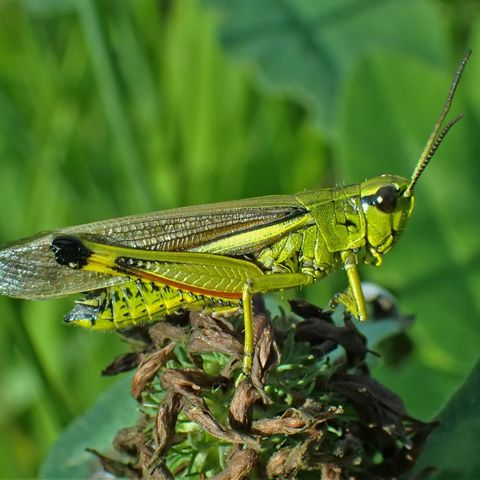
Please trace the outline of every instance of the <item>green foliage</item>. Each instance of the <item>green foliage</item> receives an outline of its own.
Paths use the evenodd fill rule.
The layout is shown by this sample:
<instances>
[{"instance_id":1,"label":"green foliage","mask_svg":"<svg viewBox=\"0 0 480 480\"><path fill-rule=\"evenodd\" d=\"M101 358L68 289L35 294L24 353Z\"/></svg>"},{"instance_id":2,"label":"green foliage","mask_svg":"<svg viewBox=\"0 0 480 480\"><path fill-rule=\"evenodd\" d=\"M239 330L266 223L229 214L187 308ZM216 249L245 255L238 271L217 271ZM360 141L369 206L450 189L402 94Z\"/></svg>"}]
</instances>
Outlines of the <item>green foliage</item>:
<instances>
[{"instance_id":1,"label":"green foliage","mask_svg":"<svg viewBox=\"0 0 480 480\"><path fill-rule=\"evenodd\" d=\"M435 467L435 480L446 480L454 478L458 480L470 480L478 477L480 469L480 461L477 448L480 431L480 404L479 397L480 375L480 363L477 363L460 390L456 393L443 410L438 418L440 425L431 435L424 451L419 459L416 470L420 472L424 468Z\"/></svg>"},{"instance_id":2,"label":"green foliage","mask_svg":"<svg viewBox=\"0 0 480 480\"><path fill-rule=\"evenodd\" d=\"M94 406L81 416L77 418L62 434L60 438L50 450L42 466L39 477L43 479L60 479L87 478L94 474L96 470L102 471L101 466L92 454L87 452L85 448L94 448L108 451L112 449L111 442L118 430L136 421L138 413L136 403L132 397L128 394L132 376L127 375L114 383L105 393L103 393L98 399Z\"/></svg>"},{"instance_id":3,"label":"green foliage","mask_svg":"<svg viewBox=\"0 0 480 480\"><path fill-rule=\"evenodd\" d=\"M338 103L342 96L343 83L360 60L373 51L402 53L439 62L446 47L446 39L443 34L439 12L427 1L405 2L376 2L339 0L330 0L319 2L315 0L279 2L275 0L263 0L261 9L255 0L238 1L232 0L206 0L206 4L216 6L226 19L222 37L223 44L229 52L252 63L257 66L266 91L277 90L289 93L309 109L324 131L336 134ZM395 25L385 21L386 17L395 19ZM427 32L423 25L430 25Z\"/></svg>"},{"instance_id":4,"label":"green foliage","mask_svg":"<svg viewBox=\"0 0 480 480\"><path fill-rule=\"evenodd\" d=\"M378 271L364 267L361 273L395 292L403 309L418 317L413 331L415 355L395 370L379 363L376 375L405 399L411 412L429 419L456 389L478 356L480 303L478 195L474 179L479 178L478 143L480 52L478 4L465 0L448 9L437 1L370 2L366 0L319 2L312 0L219 2L135 0L13 0L0 3L0 218L0 241L11 240L43 230L100 219L183 205L277 193L287 193L340 181L356 182L383 172L409 175L444 100L453 69L468 45L475 50L453 110L466 112L466 118L454 129L417 187L417 207L404 238ZM109 383L98 375L103 366L125 347L115 335L95 335L65 327L60 320L73 300L29 303L0 298L1 429L0 477L32 476L51 443L70 420L88 407ZM308 297L322 303L346 280L339 276L308 289Z\"/></svg>"}]
</instances>

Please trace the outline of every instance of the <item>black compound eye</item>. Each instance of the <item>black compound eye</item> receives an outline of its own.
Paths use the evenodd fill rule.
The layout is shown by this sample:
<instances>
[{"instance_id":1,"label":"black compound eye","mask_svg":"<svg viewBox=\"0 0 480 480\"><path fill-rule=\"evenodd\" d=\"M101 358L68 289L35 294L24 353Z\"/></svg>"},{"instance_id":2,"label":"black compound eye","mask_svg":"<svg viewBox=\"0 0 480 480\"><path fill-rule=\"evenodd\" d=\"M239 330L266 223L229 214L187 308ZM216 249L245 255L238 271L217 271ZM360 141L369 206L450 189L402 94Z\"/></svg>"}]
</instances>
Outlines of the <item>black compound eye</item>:
<instances>
[{"instance_id":1,"label":"black compound eye","mask_svg":"<svg viewBox=\"0 0 480 480\"><path fill-rule=\"evenodd\" d=\"M385 213L390 213L395 210L399 194L399 192L394 185L388 185L379 188L375 194L374 205L381 211Z\"/></svg>"}]
</instances>

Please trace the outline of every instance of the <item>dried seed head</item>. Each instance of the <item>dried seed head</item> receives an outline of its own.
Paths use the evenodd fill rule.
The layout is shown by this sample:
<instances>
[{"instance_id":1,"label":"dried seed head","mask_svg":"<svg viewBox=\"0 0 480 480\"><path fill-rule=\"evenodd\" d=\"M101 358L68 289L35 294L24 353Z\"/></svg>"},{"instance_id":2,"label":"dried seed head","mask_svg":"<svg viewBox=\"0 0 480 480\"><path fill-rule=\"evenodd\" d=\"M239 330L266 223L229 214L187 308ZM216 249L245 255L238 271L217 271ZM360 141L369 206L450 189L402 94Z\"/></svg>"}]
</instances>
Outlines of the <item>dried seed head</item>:
<instances>
[{"instance_id":1,"label":"dried seed head","mask_svg":"<svg viewBox=\"0 0 480 480\"><path fill-rule=\"evenodd\" d=\"M147 354L144 356L132 381L131 390L134 398L139 399L146 386L155 375L161 367L165 365L167 361L170 357L175 347L174 343L171 344L155 352Z\"/></svg>"}]
</instances>

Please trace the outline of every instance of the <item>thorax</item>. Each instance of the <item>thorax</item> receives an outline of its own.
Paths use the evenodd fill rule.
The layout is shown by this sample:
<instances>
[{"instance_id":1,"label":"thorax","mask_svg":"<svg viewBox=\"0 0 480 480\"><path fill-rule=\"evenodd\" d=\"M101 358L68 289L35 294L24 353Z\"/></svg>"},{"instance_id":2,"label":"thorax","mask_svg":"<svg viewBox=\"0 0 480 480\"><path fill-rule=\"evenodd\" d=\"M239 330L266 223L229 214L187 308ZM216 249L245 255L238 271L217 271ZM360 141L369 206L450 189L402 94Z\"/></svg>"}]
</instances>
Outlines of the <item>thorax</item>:
<instances>
[{"instance_id":1,"label":"thorax","mask_svg":"<svg viewBox=\"0 0 480 480\"><path fill-rule=\"evenodd\" d=\"M315 280L323 277L339 267L340 262L340 258L337 252L330 252L324 238L316 224L303 229L290 233L278 241L254 254L254 258L267 273L294 273L299 272L306 273L312 276Z\"/></svg>"}]
</instances>

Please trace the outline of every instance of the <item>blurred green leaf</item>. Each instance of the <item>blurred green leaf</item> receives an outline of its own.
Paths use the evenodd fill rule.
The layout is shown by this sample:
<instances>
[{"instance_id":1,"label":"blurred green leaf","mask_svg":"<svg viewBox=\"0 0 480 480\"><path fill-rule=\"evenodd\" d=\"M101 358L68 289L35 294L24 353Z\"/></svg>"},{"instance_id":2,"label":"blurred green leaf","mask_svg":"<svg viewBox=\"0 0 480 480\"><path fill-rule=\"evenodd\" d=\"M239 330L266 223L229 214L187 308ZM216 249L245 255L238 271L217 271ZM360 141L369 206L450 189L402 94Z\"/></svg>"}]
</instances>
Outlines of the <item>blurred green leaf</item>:
<instances>
[{"instance_id":1,"label":"blurred green leaf","mask_svg":"<svg viewBox=\"0 0 480 480\"><path fill-rule=\"evenodd\" d=\"M92 454L85 451L86 447L96 449L104 452L112 449L111 442L119 429L132 425L136 422L137 405L130 393L130 386L132 375L125 375L100 396L95 405L82 415L74 420L60 436L49 452L40 470L40 479L60 479L89 478L96 470L103 471L99 462Z\"/></svg>"},{"instance_id":2,"label":"blurred green leaf","mask_svg":"<svg viewBox=\"0 0 480 480\"><path fill-rule=\"evenodd\" d=\"M450 400L438 417L440 424L429 437L425 447L415 467L417 473L428 467L435 467L436 470L431 480L472 480L478 478L480 470L480 457L478 453L478 441L480 437L480 362L478 362L460 389Z\"/></svg>"},{"instance_id":3,"label":"blurred green leaf","mask_svg":"<svg viewBox=\"0 0 480 480\"><path fill-rule=\"evenodd\" d=\"M478 136L469 132L474 124L467 107L467 117L451 132L416 187L416 210L398 246L387 256L381 269L364 269L364 273L381 285L395 292L403 311L415 314L417 319L412 332L417 344L419 358L394 375L388 371L380 372L381 378L406 399L414 414L430 417L462 381L464 373L470 369L477 356L480 334L478 326L479 307L477 299L480 282L478 274L480 254L480 222L471 220L477 218L478 192L477 179L480 173L478 158ZM348 81L341 106L339 157L343 177L347 181L358 181L384 173L399 174L406 177L410 175L443 105L455 67L454 62L449 69L438 69L409 57L377 54L362 62ZM465 111L460 84L460 93L454 103L453 112ZM413 385L421 387L426 403L419 405L418 391ZM468 66L464 76L469 75Z\"/></svg>"},{"instance_id":4,"label":"blurred green leaf","mask_svg":"<svg viewBox=\"0 0 480 480\"><path fill-rule=\"evenodd\" d=\"M71 13L75 8L78 0L23 0L23 2L28 9L34 14L39 15L56 15L60 14Z\"/></svg>"},{"instance_id":5,"label":"blurred green leaf","mask_svg":"<svg viewBox=\"0 0 480 480\"><path fill-rule=\"evenodd\" d=\"M290 93L312 110L316 119L325 131L336 133L336 116L339 93L346 75L371 51L408 54L414 57L440 63L447 48L443 26L437 10L431 1L395 1L383 2L363 0L329 0L320 2L316 0L265 0L260 3L255 0L204 0L207 5L220 9L224 21L222 38L225 48L235 56L254 62L266 87Z\"/></svg>"}]
</instances>

